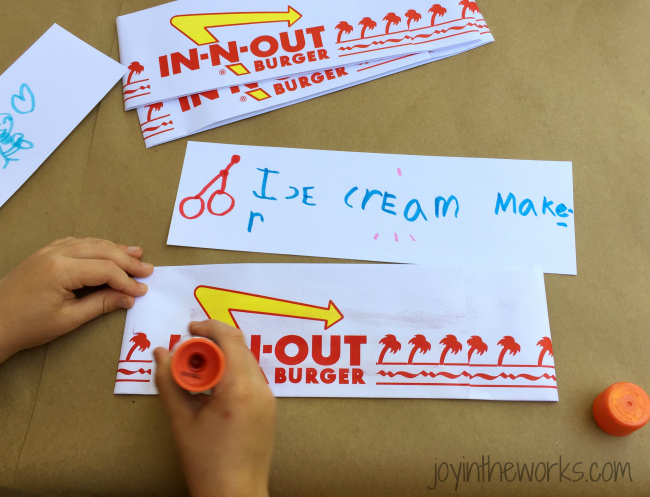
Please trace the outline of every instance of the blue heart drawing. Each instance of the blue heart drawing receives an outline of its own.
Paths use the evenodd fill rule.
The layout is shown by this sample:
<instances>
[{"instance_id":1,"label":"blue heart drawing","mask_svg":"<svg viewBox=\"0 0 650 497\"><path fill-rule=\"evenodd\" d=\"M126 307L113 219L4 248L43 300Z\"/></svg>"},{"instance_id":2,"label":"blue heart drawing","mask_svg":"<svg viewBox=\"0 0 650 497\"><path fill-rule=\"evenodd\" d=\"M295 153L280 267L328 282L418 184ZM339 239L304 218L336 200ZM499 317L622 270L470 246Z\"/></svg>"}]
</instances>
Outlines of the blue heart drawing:
<instances>
[{"instance_id":1,"label":"blue heart drawing","mask_svg":"<svg viewBox=\"0 0 650 497\"><path fill-rule=\"evenodd\" d=\"M11 101L11 105L14 111L20 114L27 114L33 112L35 109L35 98L33 92L27 84L23 83L20 88L18 94L13 95Z\"/></svg>"}]
</instances>

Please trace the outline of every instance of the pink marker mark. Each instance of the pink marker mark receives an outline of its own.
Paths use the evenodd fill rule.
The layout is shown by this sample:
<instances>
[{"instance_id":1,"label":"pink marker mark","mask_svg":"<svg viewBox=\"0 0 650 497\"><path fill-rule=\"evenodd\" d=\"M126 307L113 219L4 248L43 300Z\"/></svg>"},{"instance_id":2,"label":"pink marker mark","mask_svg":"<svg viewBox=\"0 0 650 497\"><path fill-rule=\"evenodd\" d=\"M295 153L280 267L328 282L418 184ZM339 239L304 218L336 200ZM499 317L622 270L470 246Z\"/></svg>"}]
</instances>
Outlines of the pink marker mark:
<instances>
[{"instance_id":1,"label":"pink marker mark","mask_svg":"<svg viewBox=\"0 0 650 497\"><path fill-rule=\"evenodd\" d=\"M409 235L413 241L416 241L414 237L411 235Z\"/></svg>"},{"instance_id":2,"label":"pink marker mark","mask_svg":"<svg viewBox=\"0 0 650 497\"><path fill-rule=\"evenodd\" d=\"M397 168L398 175L401 177L402 175L401 168Z\"/></svg>"},{"instance_id":3,"label":"pink marker mark","mask_svg":"<svg viewBox=\"0 0 650 497\"><path fill-rule=\"evenodd\" d=\"M378 232L374 237L374 240L377 240L379 235L378 236Z\"/></svg>"},{"instance_id":4,"label":"pink marker mark","mask_svg":"<svg viewBox=\"0 0 650 497\"><path fill-rule=\"evenodd\" d=\"M394 233L394 237L396 242L400 242L399 241L397 233Z\"/></svg>"}]
</instances>

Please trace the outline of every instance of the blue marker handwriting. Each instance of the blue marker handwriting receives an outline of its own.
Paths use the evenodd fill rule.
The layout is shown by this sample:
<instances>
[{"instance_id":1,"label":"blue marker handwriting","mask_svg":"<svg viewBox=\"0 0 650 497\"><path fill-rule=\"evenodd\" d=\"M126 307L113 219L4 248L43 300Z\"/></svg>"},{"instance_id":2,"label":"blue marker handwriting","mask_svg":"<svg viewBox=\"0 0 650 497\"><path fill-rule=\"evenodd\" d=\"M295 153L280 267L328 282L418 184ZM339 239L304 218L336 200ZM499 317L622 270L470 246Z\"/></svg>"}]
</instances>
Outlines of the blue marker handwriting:
<instances>
[{"instance_id":1,"label":"blue marker handwriting","mask_svg":"<svg viewBox=\"0 0 650 497\"><path fill-rule=\"evenodd\" d=\"M360 187L355 186L348 191L343 200L346 205L351 208L355 207L352 202L357 200L361 199L360 206L362 210L380 207L381 211L391 215L397 216L397 205L393 201L397 202L397 196L386 191L374 190L366 189L362 198L361 193L356 194ZM460 204L455 194L448 197L440 196L435 197L433 205L429 206L434 213L436 218L446 218L451 206L454 206L453 215L457 219L460 208ZM417 199L412 199L407 202L403 211L403 217L410 222L414 222L421 217L423 221L428 221L423 204ZM375 195L382 199L380 204L378 199L373 204L372 200Z\"/></svg>"},{"instance_id":2,"label":"blue marker handwriting","mask_svg":"<svg viewBox=\"0 0 650 497\"><path fill-rule=\"evenodd\" d=\"M249 219L248 228L248 232L251 233L253 227L254 221L256 217L259 217L261 222L263 223L264 222L264 218L262 214L253 212L251 211Z\"/></svg>"},{"instance_id":3,"label":"blue marker handwriting","mask_svg":"<svg viewBox=\"0 0 650 497\"><path fill-rule=\"evenodd\" d=\"M260 199L266 200L277 201L277 198L269 195L267 195L267 188L271 173L272 174L280 174L280 172L271 170L267 168L262 169L258 168L256 169L263 173L263 177L260 192L253 191L254 196ZM311 186L309 187L303 187L302 203L309 206L316 206L316 204L308 201L314 198L309 191L314 189L315 187ZM289 188L293 193L286 197L288 200L297 198L300 194L300 189L290 185Z\"/></svg>"},{"instance_id":4,"label":"blue marker handwriting","mask_svg":"<svg viewBox=\"0 0 650 497\"><path fill-rule=\"evenodd\" d=\"M253 190L253 195L257 198L262 200L275 201L279 200L274 196L271 195L267 192L273 189L269 187L271 175L280 175L279 171L270 170L269 168L257 168L263 175L259 191L260 192ZM314 207L318 204L313 202L314 198L311 194L315 187L310 186L302 188L302 203L307 206ZM301 189L294 186L288 186L291 192L288 196L284 197L287 200L297 199L300 195ZM264 219L261 213L257 213L251 212L248 227L249 234L252 230L255 218L259 217L263 223Z\"/></svg>"},{"instance_id":5,"label":"blue marker handwriting","mask_svg":"<svg viewBox=\"0 0 650 497\"><path fill-rule=\"evenodd\" d=\"M395 194L377 189L366 188L362 189L358 186L352 186L341 199L347 208L363 211L379 211L387 215L405 219L409 223L428 222L434 215L436 219L458 219L461 205L457 195L431 195L424 198L400 198ZM552 200L544 196L543 201L537 204L527 197L519 202L514 193L509 192L506 196L498 191L494 211L495 215L511 214L525 218L554 218L554 222L561 227L568 227L567 221L574 213L573 209L562 203L557 204ZM278 201L278 197L290 200L302 198L302 204L315 208L317 204L312 193L315 187L288 186L289 191L284 194L282 190L287 187L279 187L276 179L281 175L280 171L271 170L267 168L257 168L262 174L260 187L252 193L258 199L269 201ZM247 230L251 232L255 217L259 217L263 223L262 213L251 213Z\"/></svg>"},{"instance_id":6,"label":"blue marker handwriting","mask_svg":"<svg viewBox=\"0 0 650 497\"><path fill-rule=\"evenodd\" d=\"M534 203L531 199L526 198L517 205L516 196L511 192L506 196L505 201L500 191L497 196L495 210L495 215L502 213L506 213L511 209L513 214L518 214L524 217L528 217L531 213L534 217L538 217L538 213ZM563 203L558 204L554 207L554 202L544 196L542 202L541 215L546 216L550 214L552 217L561 219L556 220L557 225L563 227L568 227L566 219L574 214L573 209L568 207Z\"/></svg>"}]
</instances>

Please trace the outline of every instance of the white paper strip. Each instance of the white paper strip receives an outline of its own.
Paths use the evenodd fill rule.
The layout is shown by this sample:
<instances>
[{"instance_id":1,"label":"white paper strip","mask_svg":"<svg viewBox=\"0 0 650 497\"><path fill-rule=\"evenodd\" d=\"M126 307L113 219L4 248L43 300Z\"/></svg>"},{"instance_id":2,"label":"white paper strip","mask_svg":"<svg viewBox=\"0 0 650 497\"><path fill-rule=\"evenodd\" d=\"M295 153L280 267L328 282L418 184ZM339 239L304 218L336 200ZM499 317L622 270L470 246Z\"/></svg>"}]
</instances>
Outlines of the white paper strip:
<instances>
[{"instance_id":1,"label":"white paper strip","mask_svg":"<svg viewBox=\"0 0 650 497\"><path fill-rule=\"evenodd\" d=\"M269 0L262 4L254 0L230 0L216 4L211 0L197 0L190 2L173 2L117 18L121 61L131 69L124 79L124 97L126 110L180 97L226 87L246 84L372 60L453 47L478 40L489 31L474 1L442 0L433 6L428 1L420 0L407 4L400 0L349 2L341 0L324 3L300 0L289 5L278 0ZM435 13L426 11L435 7Z\"/></svg>"},{"instance_id":2,"label":"white paper strip","mask_svg":"<svg viewBox=\"0 0 650 497\"><path fill-rule=\"evenodd\" d=\"M375 261L454 265L512 265L543 268L548 273L576 274L571 163L509 160L406 156L258 147L189 142L168 238L170 245Z\"/></svg>"},{"instance_id":3,"label":"white paper strip","mask_svg":"<svg viewBox=\"0 0 650 497\"><path fill-rule=\"evenodd\" d=\"M126 72L126 68L96 50L55 24L4 73L0 77L0 206L4 204L13 194L38 168Z\"/></svg>"},{"instance_id":4,"label":"white paper strip","mask_svg":"<svg viewBox=\"0 0 650 497\"><path fill-rule=\"evenodd\" d=\"M147 282L150 291L128 312L115 389L115 394L155 394L155 364L152 360L152 349L187 338L189 321L206 319L208 315L237 323L244 333L251 350L258 359L275 395L285 397L352 397L447 398L554 401L558 399L542 271L505 268L441 268L399 265L260 265L252 264L157 268ZM277 302L277 316L266 307L263 314L255 313L269 302Z\"/></svg>"}]
</instances>

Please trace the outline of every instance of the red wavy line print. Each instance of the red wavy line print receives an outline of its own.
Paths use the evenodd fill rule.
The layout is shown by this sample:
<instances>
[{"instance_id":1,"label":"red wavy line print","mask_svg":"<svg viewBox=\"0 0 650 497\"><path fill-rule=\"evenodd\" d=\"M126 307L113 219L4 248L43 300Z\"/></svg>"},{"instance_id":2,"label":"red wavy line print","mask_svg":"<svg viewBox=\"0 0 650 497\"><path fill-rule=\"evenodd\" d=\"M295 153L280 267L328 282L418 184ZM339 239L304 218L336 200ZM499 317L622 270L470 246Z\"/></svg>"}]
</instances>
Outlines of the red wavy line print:
<instances>
[{"instance_id":1,"label":"red wavy line print","mask_svg":"<svg viewBox=\"0 0 650 497\"><path fill-rule=\"evenodd\" d=\"M451 30L461 30L467 27L472 26L480 28L484 28L488 26L482 25L477 25L473 23L469 23L465 26L461 27L451 27L445 30L439 30L441 31L436 30L429 34L419 34L412 38L414 40L418 38L428 38L436 34L444 34Z\"/></svg>"},{"instance_id":2,"label":"red wavy line print","mask_svg":"<svg viewBox=\"0 0 650 497\"><path fill-rule=\"evenodd\" d=\"M426 35L422 34L412 37L408 35L405 36L401 39L390 39L382 41L374 41L369 44L363 45L356 45L345 47L341 47L337 50L345 51L348 50L348 51L352 50L356 48L367 48L374 45L382 45L388 43L397 43L406 40L414 40L418 38L428 38L436 34L444 34L452 30L462 30L470 26L478 27L483 28L487 28L487 25L479 25L470 22L464 26L453 26L446 29L440 30L436 30L431 33Z\"/></svg>"},{"instance_id":3,"label":"red wavy line print","mask_svg":"<svg viewBox=\"0 0 650 497\"><path fill-rule=\"evenodd\" d=\"M407 39L413 39L407 35L401 39L390 39L382 41L374 41L369 44L365 45L355 45L351 47L341 47L337 50L345 51L346 50L352 50L356 48L367 48L374 45L382 45L388 43L397 43Z\"/></svg>"},{"instance_id":4,"label":"red wavy line print","mask_svg":"<svg viewBox=\"0 0 650 497\"><path fill-rule=\"evenodd\" d=\"M142 86L136 89L132 90L126 90L122 93L124 93L124 95L131 94L135 93L141 90L150 89L150 87L148 84L145 88L145 86Z\"/></svg>"},{"instance_id":5,"label":"red wavy line print","mask_svg":"<svg viewBox=\"0 0 650 497\"><path fill-rule=\"evenodd\" d=\"M144 137L144 140L146 140L153 137L167 132L175 130L173 129L175 128L171 128L169 129L155 133L151 135Z\"/></svg>"},{"instance_id":6,"label":"red wavy line print","mask_svg":"<svg viewBox=\"0 0 650 497\"><path fill-rule=\"evenodd\" d=\"M149 79L144 79L146 80L142 80L134 81L128 84L124 85L123 84L123 88L125 88L134 84L141 83L149 81Z\"/></svg>"},{"instance_id":7,"label":"red wavy line print","mask_svg":"<svg viewBox=\"0 0 650 497\"><path fill-rule=\"evenodd\" d=\"M150 95L150 92L146 92L148 93L138 94L140 95L134 95L124 99L125 102L131 99L136 98L143 96Z\"/></svg>"},{"instance_id":8,"label":"red wavy line print","mask_svg":"<svg viewBox=\"0 0 650 497\"><path fill-rule=\"evenodd\" d=\"M454 374L447 372L438 372L438 373L422 371L419 373L411 373L403 371L393 372L386 372L382 370L378 374L382 376L387 376L392 378L398 375L404 377L413 379L419 376L427 376L433 378L437 376L442 376L451 379L456 379L462 376L470 379L479 378L491 381L501 378L515 380L521 378L531 381L537 381L541 379L547 379L556 381L556 376L545 373L540 376L535 376L527 374L521 374L517 375L502 373L496 376L483 373L478 373L473 375L465 371L459 374Z\"/></svg>"},{"instance_id":9,"label":"red wavy line print","mask_svg":"<svg viewBox=\"0 0 650 497\"><path fill-rule=\"evenodd\" d=\"M461 387L465 386L473 388L515 388L538 389L557 389L557 385L484 385L471 385L467 383L398 383L400 382L392 383L377 382L376 385L408 386L442 386ZM130 380L122 380L126 382Z\"/></svg>"},{"instance_id":10,"label":"red wavy line print","mask_svg":"<svg viewBox=\"0 0 650 497\"><path fill-rule=\"evenodd\" d=\"M120 368L119 370L118 368L118 373L125 374L125 375L140 374L147 374L151 375L151 369L145 371L145 370L141 368L137 371L133 371L125 369Z\"/></svg>"},{"instance_id":11,"label":"red wavy line print","mask_svg":"<svg viewBox=\"0 0 650 497\"><path fill-rule=\"evenodd\" d=\"M141 122L141 127L152 122L169 117L170 117L170 114L168 114L166 115L154 118L149 121L142 123Z\"/></svg>"},{"instance_id":12,"label":"red wavy line print","mask_svg":"<svg viewBox=\"0 0 650 497\"><path fill-rule=\"evenodd\" d=\"M147 132L154 131L164 126L171 125L173 124L173 121L170 120L169 122L163 122L161 125L154 127L147 128L142 131L143 133Z\"/></svg>"}]
</instances>

